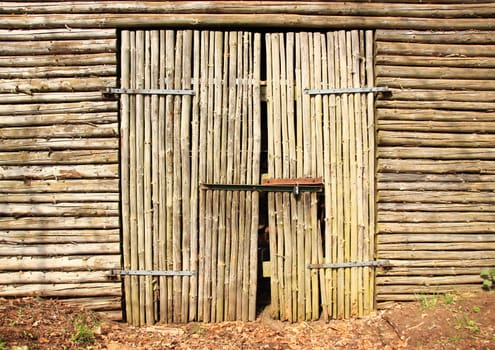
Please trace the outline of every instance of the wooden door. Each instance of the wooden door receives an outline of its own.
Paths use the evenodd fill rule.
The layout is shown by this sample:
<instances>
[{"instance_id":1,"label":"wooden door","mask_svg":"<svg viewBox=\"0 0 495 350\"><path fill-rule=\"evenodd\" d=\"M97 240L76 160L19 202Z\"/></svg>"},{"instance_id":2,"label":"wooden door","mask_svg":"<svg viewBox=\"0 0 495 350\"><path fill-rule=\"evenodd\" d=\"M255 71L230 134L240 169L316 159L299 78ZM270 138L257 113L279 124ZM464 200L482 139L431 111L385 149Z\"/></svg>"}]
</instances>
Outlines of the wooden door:
<instances>
[{"instance_id":1,"label":"wooden door","mask_svg":"<svg viewBox=\"0 0 495 350\"><path fill-rule=\"evenodd\" d=\"M256 297L257 237L257 192L202 189L204 183L225 184L259 183L259 127L260 35L246 32L195 31L187 30L124 30L121 34L121 100L121 187L122 191L123 267L127 320L135 325L150 324L159 320L167 322L246 320L255 318Z\"/></svg>"},{"instance_id":2,"label":"wooden door","mask_svg":"<svg viewBox=\"0 0 495 350\"><path fill-rule=\"evenodd\" d=\"M318 319L322 313L325 318L340 318L367 314L373 309L374 297L374 184L374 141L373 92L360 92L359 88L373 86L373 37L370 31L340 31L324 33L266 33L267 98L268 104L268 168L270 177L287 179L308 178L322 178L325 194L305 193L295 196L289 193L269 195L269 210L272 313L277 317L289 321Z\"/></svg>"}]
</instances>

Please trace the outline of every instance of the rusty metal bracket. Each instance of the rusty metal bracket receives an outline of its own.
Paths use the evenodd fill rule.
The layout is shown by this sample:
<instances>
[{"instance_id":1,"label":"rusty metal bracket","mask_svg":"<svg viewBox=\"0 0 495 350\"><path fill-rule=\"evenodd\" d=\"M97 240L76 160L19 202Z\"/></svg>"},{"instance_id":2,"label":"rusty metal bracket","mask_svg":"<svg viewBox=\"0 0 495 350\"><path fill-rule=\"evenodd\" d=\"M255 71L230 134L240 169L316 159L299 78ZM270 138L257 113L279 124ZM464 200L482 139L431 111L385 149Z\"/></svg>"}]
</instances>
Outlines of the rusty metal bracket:
<instances>
[{"instance_id":1,"label":"rusty metal bracket","mask_svg":"<svg viewBox=\"0 0 495 350\"><path fill-rule=\"evenodd\" d=\"M169 271L161 270L112 270L113 274L119 275L138 276L192 276L196 274L196 272L192 271L175 271L167 270Z\"/></svg>"}]
</instances>

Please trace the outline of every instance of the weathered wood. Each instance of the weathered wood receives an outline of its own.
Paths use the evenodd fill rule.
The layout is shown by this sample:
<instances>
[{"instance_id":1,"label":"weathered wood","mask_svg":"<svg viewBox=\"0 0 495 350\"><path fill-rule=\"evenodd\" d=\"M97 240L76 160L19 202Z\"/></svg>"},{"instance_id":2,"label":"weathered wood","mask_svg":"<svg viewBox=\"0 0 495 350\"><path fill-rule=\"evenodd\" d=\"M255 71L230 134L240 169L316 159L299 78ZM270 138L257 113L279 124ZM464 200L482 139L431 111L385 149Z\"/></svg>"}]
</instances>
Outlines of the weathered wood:
<instances>
[{"instance_id":1,"label":"weathered wood","mask_svg":"<svg viewBox=\"0 0 495 350\"><path fill-rule=\"evenodd\" d=\"M0 30L0 41L19 41L23 40L30 41L56 40L95 39L114 39L116 34L114 30L110 29L87 29L66 28L62 29L53 29L49 31L43 30Z\"/></svg>"},{"instance_id":2,"label":"weathered wood","mask_svg":"<svg viewBox=\"0 0 495 350\"><path fill-rule=\"evenodd\" d=\"M385 277L392 276L446 276L469 275L476 275L480 279L480 266L467 266L465 267L452 267L441 269L437 268L423 267L416 267L418 268L410 267L394 267L386 269L377 269L377 275Z\"/></svg>"},{"instance_id":3,"label":"weathered wood","mask_svg":"<svg viewBox=\"0 0 495 350\"><path fill-rule=\"evenodd\" d=\"M389 29L444 30L469 30L473 29L490 30L494 28L493 22L488 18L446 18L442 20L433 17L425 18L404 17L362 16L343 16L296 14L265 14L261 16L251 9L249 14L203 14L185 13L180 15L167 13L107 13L103 16L97 18L92 14L55 14L51 13L46 15L4 15L0 28L62 28L68 23L77 28L144 28L152 26L161 26L180 27L189 26L234 27L242 23L247 26L264 28L269 27L278 28L282 27L289 28L306 28L311 29L322 28L329 29L333 28L342 29L373 29L378 28Z\"/></svg>"},{"instance_id":4,"label":"weathered wood","mask_svg":"<svg viewBox=\"0 0 495 350\"><path fill-rule=\"evenodd\" d=\"M93 271L71 272L47 271L49 272L41 271L22 271L18 272L4 272L0 273L1 285L32 284L53 284L76 283L98 283L118 280L118 276L112 275L111 271Z\"/></svg>"},{"instance_id":5,"label":"weathered wood","mask_svg":"<svg viewBox=\"0 0 495 350\"><path fill-rule=\"evenodd\" d=\"M432 242L434 243L428 242L426 243L422 242L418 243L414 242L408 242L406 243L385 243L381 245L381 250L385 254L395 251L402 252L406 250L417 251L439 251L443 252L454 251L458 251L460 250L465 252L472 251L486 252L490 255L489 251L494 250L494 246L493 242Z\"/></svg>"},{"instance_id":6,"label":"weathered wood","mask_svg":"<svg viewBox=\"0 0 495 350\"><path fill-rule=\"evenodd\" d=\"M444 174L440 175L436 174L423 174L401 173L391 174L393 173L380 173L376 175L380 182L462 182L460 183L469 182L495 182L495 175L477 174L467 174L463 173L455 174Z\"/></svg>"},{"instance_id":7,"label":"weathered wood","mask_svg":"<svg viewBox=\"0 0 495 350\"><path fill-rule=\"evenodd\" d=\"M0 285L0 297L15 297L20 295L27 296L63 297L89 297L112 296L121 296L121 286L120 282L108 282L104 283L100 282L98 283L79 283L57 284L27 284L11 286L9 285Z\"/></svg>"},{"instance_id":8,"label":"weathered wood","mask_svg":"<svg viewBox=\"0 0 495 350\"><path fill-rule=\"evenodd\" d=\"M174 2L165 3L161 2L131 3L99 3L84 1L69 1L63 5L55 3L41 5L36 3L30 6L27 12L31 14L68 13L140 13L186 14L191 13L244 13L273 14L342 15L377 16L383 15L387 16L436 17L442 18L461 17L476 17L489 16L494 11L490 4L462 4L458 3L452 4L394 4L387 1L372 3L335 2L330 6L326 3L321 1L303 2L289 1L280 6L274 1L265 1L254 4L247 3L233 4L228 1L218 1L214 3L203 1L195 1L194 3ZM26 7L14 2L5 2L2 8L3 13L12 14L16 13L21 14L26 14Z\"/></svg>"},{"instance_id":9,"label":"weathered wood","mask_svg":"<svg viewBox=\"0 0 495 350\"><path fill-rule=\"evenodd\" d=\"M389 99L387 95L379 97L378 101L393 101L397 100L414 101L447 101L470 102L493 102L495 99L495 92L491 91L448 91L428 90L418 89L414 90L396 89L391 89L391 94ZM480 79L489 79L488 75L481 75ZM435 69L442 70L445 68L435 67Z\"/></svg>"},{"instance_id":10,"label":"weathered wood","mask_svg":"<svg viewBox=\"0 0 495 350\"><path fill-rule=\"evenodd\" d=\"M440 232L463 233L491 233L495 232L492 222L471 221L466 223L462 222L444 222L428 223L430 222L420 223L403 222L395 223L397 222L386 223L382 222L377 224L377 232L384 233L390 232L405 233L431 233ZM462 250L462 246L458 248ZM441 250L439 250L439 254L441 254Z\"/></svg>"},{"instance_id":11,"label":"weathered wood","mask_svg":"<svg viewBox=\"0 0 495 350\"><path fill-rule=\"evenodd\" d=\"M495 141L491 135L487 134L474 134L429 132L417 132L420 131L430 131L423 128L429 123L425 122L422 129L420 123L418 127L414 127L411 122L411 129L420 129L422 130L400 131L378 131L378 141L380 145L387 146L417 146L421 147L425 146L458 147L492 147L495 145ZM403 129L408 128L405 124Z\"/></svg>"},{"instance_id":12,"label":"weathered wood","mask_svg":"<svg viewBox=\"0 0 495 350\"><path fill-rule=\"evenodd\" d=\"M378 163L377 170L381 172L414 172L418 173L422 172L427 173L455 173L459 172L492 174L495 173L495 165L492 161L486 160L449 160L409 159L381 159Z\"/></svg>"},{"instance_id":13,"label":"weathered wood","mask_svg":"<svg viewBox=\"0 0 495 350\"><path fill-rule=\"evenodd\" d=\"M409 30L376 30L376 39L378 42L383 41L417 43L446 44L495 44L495 40L491 31L464 31L460 32L456 31L437 31L433 32Z\"/></svg>"},{"instance_id":14,"label":"weathered wood","mask_svg":"<svg viewBox=\"0 0 495 350\"><path fill-rule=\"evenodd\" d=\"M3 139L0 145L0 151L28 151L51 150L67 150L71 149L100 150L106 149L117 150L119 146L119 141L115 138L88 138L84 139L62 138L44 139L46 138L27 138L25 139Z\"/></svg>"},{"instance_id":15,"label":"weathered wood","mask_svg":"<svg viewBox=\"0 0 495 350\"><path fill-rule=\"evenodd\" d=\"M69 151L46 151L30 152L26 151L16 152L0 152L0 165L32 165L55 164L89 164L93 163L97 164L112 163L118 163L118 155L116 151L112 150L71 150Z\"/></svg>"},{"instance_id":16,"label":"weathered wood","mask_svg":"<svg viewBox=\"0 0 495 350\"><path fill-rule=\"evenodd\" d=\"M382 77L412 78L419 79L485 79L489 80L495 78L495 69L485 68L474 68L444 67L422 67L394 66L376 65L376 72L377 76ZM495 51L495 46L491 49Z\"/></svg>"},{"instance_id":17,"label":"weathered wood","mask_svg":"<svg viewBox=\"0 0 495 350\"><path fill-rule=\"evenodd\" d=\"M71 305L75 305L81 307L81 306L87 309L99 312L104 311L115 310L119 310L115 312L120 314L120 319L122 318L122 314L120 310L121 304L122 301L120 297L102 297L96 298L67 298L63 299L63 302Z\"/></svg>"},{"instance_id":18,"label":"weathered wood","mask_svg":"<svg viewBox=\"0 0 495 350\"><path fill-rule=\"evenodd\" d=\"M37 217L39 218L31 217L24 217L20 218L10 217L2 217L0 220L0 227L5 228L14 229L73 229L96 228L118 228L119 226L118 217Z\"/></svg>"},{"instance_id":19,"label":"weathered wood","mask_svg":"<svg viewBox=\"0 0 495 350\"><path fill-rule=\"evenodd\" d=\"M58 40L36 41L0 41L0 55L5 56L25 55L70 54L86 54L105 53L116 52L116 39L112 38L108 39L89 39L87 38L83 40Z\"/></svg>"},{"instance_id":20,"label":"weathered wood","mask_svg":"<svg viewBox=\"0 0 495 350\"><path fill-rule=\"evenodd\" d=\"M118 108L118 104L114 101L103 101L99 102L89 101L84 101L82 102L56 103L54 104L47 103L33 104L10 104L12 105L4 104L0 104L0 116L9 116L28 115L26 118L32 115L49 115L53 114L60 115L62 112L68 114L68 118L73 113L84 113L117 112ZM33 91L25 91L29 94Z\"/></svg>"},{"instance_id":21,"label":"weathered wood","mask_svg":"<svg viewBox=\"0 0 495 350\"><path fill-rule=\"evenodd\" d=\"M424 259L420 260L417 258L413 258L406 260L396 260L392 259L389 261L392 266L397 267L405 267L403 268L412 267L437 267L445 269L451 268L460 268L468 266L477 267L481 270L481 267L488 267L492 266L495 262L495 258L483 257L477 258L475 257L471 258L467 257L464 259L461 258L452 260L442 259L443 258L437 259L432 258L430 259ZM479 284L478 289L479 291Z\"/></svg>"},{"instance_id":22,"label":"weathered wood","mask_svg":"<svg viewBox=\"0 0 495 350\"><path fill-rule=\"evenodd\" d=\"M439 134L438 137L449 137L462 139L466 133L478 133L482 134L495 131L495 123L486 121L476 121L474 124L473 121L442 121L418 120L414 121L402 120L380 120L377 124L379 130L389 130L393 131L397 130L402 131L429 132L438 133L446 133L444 134ZM475 139L479 138L483 140L483 136L489 137L491 135L467 135ZM455 104L450 101L446 103L449 105ZM418 134L418 137L426 134ZM414 104L418 107L418 102ZM432 134L427 134L428 138Z\"/></svg>"},{"instance_id":23,"label":"weathered wood","mask_svg":"<svg viewBox=\"0 0 495 350\"><path fill-rule=\"evenodd\" d=\"M378 153L379 157L383 158L422 159L420 158L437 159L495 159L495 148L457 148L453 147L449 148L429 147L381 147Z\"/></svg>"},{"instance_id":24,"label":"weathered wood","mask_svg":"<svg viewBox=\"0 0 495 350\"><path fill-rule=\"evenodd\" d=\"M406 55L417 56L454 56L477 57L481 56L486 57L494 57L495 55L493 45L459 45L434 43L430 44L401 42L379 42L377 44L377 55L401 55L408 56Z\"/></svg>"},{"instance_id":25,"label":"weathered wood","mask_svg":"<svg viewBox=\"0 0 495 350\"><path fill-rule=\"evenodd\" d=\"M114 52L108 53L82 54L70 54L38 55L34 56L26 54L25 56L16 55L14 60L12 56L0 56L0 67L38 67L53 66L55 62L58 66L100 65L116 65L116 56Z\"/></svg>"},{"instance_id":26,"label":"weathered wood","mask_svg":"<svg viewBox=\"0 0 495 350\"><path fill-rule=\"evenodd\" d=\"M79 255L86 254L90 255L97 251L101 254L119 254L119 243L103 243L90 243L68 244L52 244L30 245L16 245L0 246L0 256L44 256L48 254L52 256L60 256Z\"/></svg>"},{"instance_id":27,"label":"weathered wood","mask_svg":"<svg viewBox=\"0 0 495 350\"><path fill-rule=\"evenodd\" d=\"M453 284L451 285L459 284L480 283L480 278L479 273L467 275L445 276L377 276L377 284L382 285L399 285L403 286L420 285L426 285L434 288L439 285L448 284Z\"/></svg>"},{"instance_id":28,"label":"weathered wood","mask_svg":"<svg viewBox=\"0 0 495 350\"><path fill-rule=\"evenodd\" d=\"M15 104L26 103L46 103L63 102L102 101L102 92L73 92L69 94L53 92L49 93L40 93L33 93L29 94L15 93L10 94L8 93L2 94L2 104L15 103ZM52 67L46 69L50 75ZM29 72L27 77L33 75L33 72ZM69 76L74 75L73 72L69 72ZM13 68L12 71L18 70L20 68Z\"/></svg>"},{"instance_id":29,"label":"weathered wood","mask_svg":"<svg viewBox=\"0 0 495 350\"><path fill-rule=\"evenodd\" d=\"M7 216L13 216L17 217L22 216L115 216L119 215L118 203L113 203L110 202L106 203L41 203L37 204L19 203L0 203L0 214Z\"/></svg>"},{"instance_id":30,"label":"weathered wood","mask_svg":"<svg viewBox=\"0 0 495 350\"><path fill-rule=\"evenodd\" d=\"M495 57L453 57L449 56L441 57L432 56L388 55L383 54L376 57L376 64L403 66L418 66L425 67L423 66L444 67L461 67L484 68L495 68ZM468 34L466 37L470 37Z\"/></svg>"},{"instance_id":31,"label":"weathered wood","mask_svg":"<svg viewBox=\"0 0 495 350\"><path fill-rule=\"evenodd\" d=\"M495 108L495 104L490 102L471 102L449 101L448 100L442 101L422 101L388 100L379 100L376 105L379 108L391 108L414 109L422 108L427 109L435 109L456 110L460 111L464 110L469 111L481 111L492 110ZM448 96L447 94L444 96Z\"/></svg>"},{"instance_id":32,"label":"weathered wood","mask_svg":"<svg viewBox=\"0 0 495 350\"><path fill-rule=\"evenodd\" d=\"M0 242L5 243L17 244L20 243L24 244L45 243L86 243L109 242L119 242L119 231L116 229L82 229L78 230L6 230L0 231Z\"/></svg>"},{"instance_id":33,"label":"weathered wood","mask_svg":"<svg viewBox=\"0 0 495 350\"><path fill-rule=\"evenodd\" d=\"M386 86L392 88L419 89L457 90L467 89L468 90L477 90L481 91L486 90L495 90L495 83L491 80L455 79L446 79L436 78L432 79L410 78L382 77L377 77L376 82L376 86Z\"/></svg>"},{"instance_id":34,"label":"weathered wood","mask_svg":"<svg viewBox=\"0 0 495 350\"><path fill-rule=\"evenodd\" d=\"M112 112L104 113L69 113L57 114L33 115L2 115L0 121L0 127L32 126L41 125L68 124L66 123L75 124L109 124L117 122L117 113ZM35 139L35 137L30 137L31 139Z\"/></svg>"},{"instance_id":35,"label":"weathered wood","mask_svg":"<svg viewBox=\"0 0 495 350\"><path fill-rule=\"evenodd\" d=\"M16 92L29 94L33 92L46 92L51 91L55 92L92 91L96 91L105 90L106 88L115 86L115 77L83 77L79 78L71 77L65 78L56 78L44 79L40 78L24 79L0 79L0 93L12 93Z\"/></svg>"},{"instance_id":36,"label":"weathered wood","mask_svg":"<svg viewBox=\"0 0 495 350\"><path fill-rule=\"evenodd\" d=\"M446 204L451 203L493 203L495 199L492 198L491 192L448 191L412 191L390 190L381 190L378 195L378 200L381 202L395 202L412 203L416 202L433 203L442 203Z\"/></svg>"},{"instance_id":37,"label":"weathered wood","mask_svg":"<svg viewBox=\"0 0 495 350\"><path fill-rule=\"evenodd\" d=\"M0 79L27 79L42 78L47 79L51 78L72 77L76 76L81 77L110 76L115 75L116 71L116 66L112 65L66 66L55 66L39 67L0 67Z\"/></svg>"},{"instance_id":38,"label":"weathered wood","mask_svg":"<svg viewBox=\"0 0 495 350\"><path fill-rule=\"evenodd\" d=\"M465 204L453 203L378 203L378 211L420 211L443 212L462 212L466 211L479 212L491 212L495 211L495 208L489 203L483 204L469 203Z\"/></svg>"},{"instance_id":39,"label":"weathered wood","mask_svg":"<svg viewBox=\"0 0 495 350\"><path fill-rule=\"evenodd\" d=\"M473 250L475 251L468 250L464 251L461 247L460 250L450 251L423 250L407 251L388 251L380 250L377 256L381 259L399 259L406 260L415 259L438 260L465 260L488 259L495 259L495 251L491 250L487 251L485 250L481 251Z\"/></svg>"},{"instance_id":40,"label":"weathered wood","mask_svg":"<svg viewBox=\"0 0 495 350\"><path fill-rule=\"evenodd\" d=\"M465 183L459 182L400 182L387 182L383 183L378 183L378 190L403 190L407 191L410 190L443 191L491 191L495 190L495 183L489 182L467 182Z\"/></svg>"},{"instance_id":41,"label":"weathered wood","mask_svg":"<svg viewBox=\"0 0 495 350\"><path fill-rule=\"evenodd\" d=\"M60 124L44 126L0 128L0 138L34 138L45 137L49 138L64 137L79 137L83 136L88 137L115 137L118 133L118 123L111 123L107 124L96 124L92 125L84 124Z\"/></svg>"},{"instance_id":42,"label":"weathered wood","mask_svg":"<svg viewBox=\"0 0 495 350\"><path fill-rule=\"evenodd\" d=\"M12 193L7 196L0 196L0 202L7 203L43 203L50 202L48 203L67 202L119 202L119 193L115 192L93 193L68 193L52 193L48 194L42 193L24 193L18 194Z\"/></svg>"},{"instance_id":43,"label":"weathered wood","mask_svg":"<svg viewBox=\"0 0 495 350\"><path fill-rule=\"evenodd\" d=\"M495 242L495 234L444 234L440 233L424 234L396 234L381 234L377 236L379 243L400 243L413 242L450 243L479 242Z\"/></svg>"},{"instance_id":44,"label":"weathered wood","mask_svg":"<svg viewBox=\"0 0 495 350\"><path fill-rule=\"evenodd\" d=\"M66 166L62 165L54 166L0 166L0 179L52 179L70 179L93 178L103 177L106 178L118 178L118 164L97 164L95 165L76 165Z\"/></svg>"},{"instance_id":45,"label":"weathered wood","mask_svg":"<svg viewBox=\"0 0 495 350\"><path fill-rule=\"evenodd\" d=\"M0 181L0 193L38 193L61 192L118 192L118 185L119 181L116 179L86 179L84 180L32 180L28 181L14 180L4 180Z\"/></svg>"},{"instance_id":46,"label":"weathered wood","mask_svg":"<svg viewBox=\"0 0 495 350\"><path fill-rule=\"evenodd\" d=\"M379 120L403 120L422 121L420 120L429 121L446 121L453 122L472 121L476 121L475 125L479 123L483 126L483 122L495 121L495 113L488 111L481 112L479 111L450 111L431 109L397 109L379 108L377 111L377 116ZM481 132L483 130L475 127L468 128L467 131L477 131ZM463 127L469 127L467 124Z\"/></svg>"}]
</instances>

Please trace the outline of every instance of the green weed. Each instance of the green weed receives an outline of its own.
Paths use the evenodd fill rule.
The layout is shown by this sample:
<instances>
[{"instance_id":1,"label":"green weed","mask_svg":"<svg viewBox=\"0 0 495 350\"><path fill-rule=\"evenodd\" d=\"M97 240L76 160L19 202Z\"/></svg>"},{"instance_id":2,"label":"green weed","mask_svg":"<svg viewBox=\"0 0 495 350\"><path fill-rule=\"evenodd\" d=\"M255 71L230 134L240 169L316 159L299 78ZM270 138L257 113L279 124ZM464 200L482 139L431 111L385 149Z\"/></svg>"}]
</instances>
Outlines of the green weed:
<instances>
[{"instance_id":1,"label":"green weed","mask_svg":"<svg viewBox=\"0 0 495 350\"><path fill-rule=\"evenodd\" d=\"M94 329L98 326L97 322L89 317L80 314L75 317L73 324L75 333L71 335L71 340L80 345L87 345L92 344L96 341Z\"/></svg>"},{"instance_id":2,"label":"green weed","mask_svg":"<svg viewBox=\"0 0 495 350\"><path fill-rule=\"evenodd\" d=\"M3 342L3 336L0 335L0 350L6 350L7 348L7 344L4 340Z\"/></svg>"},{"instance_id":3,"label":"green weed","mask_svg":"<svg viewBox=\"0 0 495 350\"><path fill-rule=\"evenodd\" d=\"M480 275L483 280L482 283L482 288L486 290L490 290L495 289L495 268L491 268L491 269L486 268L481 271Z\"/></svg>"}]
</instances>

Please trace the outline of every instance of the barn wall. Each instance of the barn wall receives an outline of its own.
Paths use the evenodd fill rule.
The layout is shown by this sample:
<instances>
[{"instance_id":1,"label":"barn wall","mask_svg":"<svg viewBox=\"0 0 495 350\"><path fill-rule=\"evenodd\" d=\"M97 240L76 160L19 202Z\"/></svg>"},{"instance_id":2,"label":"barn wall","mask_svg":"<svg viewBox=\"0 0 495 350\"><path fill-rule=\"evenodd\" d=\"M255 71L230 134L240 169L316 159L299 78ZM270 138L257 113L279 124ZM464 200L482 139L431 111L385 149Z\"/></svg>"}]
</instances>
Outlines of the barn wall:
<instances>
[{"instance_id":1,"label":"barn wall","mask_svg":"<svg viewBox=\"0 0 495 350\"><path fill-rule=\"evenodd\" d=\"M378 258L391 260L393 269L378 271L378 301L415 299L419 293L480 288L480 272L483 266L495 266L495 212L493 192L495 185L495 32L486 31L474 32L389 31L379 30L376 34L376 83L381 86L390 86L392 95L380 97L376 104L377 111L378 153L377 175L378 203L377 228Z\"/></svg>"},{"instance_id":2,"label":"barn wall","mask_svg":"<svg viewBox=\"0 0 495 350\"><path fill-rule=\"evenodd\" d=\"M114 101L105 99L100 92L105 86L116 86L116 28L161 27L248 26L252 28L283 27L313 29L377 29L377 84L392 86L392 95L380 97L377 102L378 160L377 165L378 237L378 258L390 259L396 267L378 272L378 301L410 299L417 293L462 287L477 288L479 270L486 265L495 265L492 194L495 185L494 162L494 57L495 1L443 1L384 0L379 3L357 1L335 2L313 2L205 1L183 2L88 1L0 2L0 296L49 295L72 298L101 309L116 310L120 307L120 282L110 279L109 270L119 267L118 104ZM453 31L438 35L431 31Z\"/></svg>"},{"instance_id":3,"label":"barn wall","mask_svg":"<svg viewBox=\"0 0 495 350\"><path fill-rule=\"evenodd\" d=\"M100 89L116 85L116 38L114 30L73 30L64 28L55 30L0 30L0 264L0 296L39 295L82 298L74 301L108 311L120 309L120 283L110 276L110 270L120 268L119 221L118 136L117 102L103 98Z\"/></svg>"}]
</instances>

